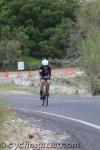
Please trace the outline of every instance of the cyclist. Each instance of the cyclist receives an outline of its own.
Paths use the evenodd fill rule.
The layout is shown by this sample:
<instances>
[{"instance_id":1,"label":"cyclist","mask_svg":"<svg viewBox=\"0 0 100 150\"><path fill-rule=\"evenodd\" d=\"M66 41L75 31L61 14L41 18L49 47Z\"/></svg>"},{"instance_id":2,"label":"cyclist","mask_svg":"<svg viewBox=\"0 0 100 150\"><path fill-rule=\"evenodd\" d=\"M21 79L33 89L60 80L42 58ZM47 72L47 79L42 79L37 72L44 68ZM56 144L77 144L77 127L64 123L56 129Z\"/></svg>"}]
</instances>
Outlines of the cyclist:
<instances>
[{"instance_id":1,"label":"cyclist","mask_svg":"<svg viewBox=\"0 0 100 150\"><path fill-rule=\"evenodd\" d=\"M47 59L43 59L42 62L42 64L39 68L40 82L40 99L43 99L42 93L43 89L43 85L45 81L46 78L50 87L51 72L51 68ZM49 92L48 95L49 97Z\"/></svg>"}]
</instances>

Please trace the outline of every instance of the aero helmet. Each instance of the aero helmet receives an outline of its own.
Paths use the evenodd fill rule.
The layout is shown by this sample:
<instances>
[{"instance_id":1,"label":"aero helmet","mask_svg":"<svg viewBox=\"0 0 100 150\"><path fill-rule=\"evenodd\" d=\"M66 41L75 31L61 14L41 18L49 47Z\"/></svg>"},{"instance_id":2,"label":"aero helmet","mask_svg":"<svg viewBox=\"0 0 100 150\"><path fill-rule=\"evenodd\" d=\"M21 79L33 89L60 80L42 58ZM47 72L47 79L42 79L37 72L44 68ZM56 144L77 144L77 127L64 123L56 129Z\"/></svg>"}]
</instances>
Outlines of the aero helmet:
<instances>
[{"instance_id":1,"label":"aero helmet","mask_svg":"<svg viewBox=\"0 0 100 150\"><path fill-rule=\"evenodd\" d=\"M47 66L48 65L48 61L49 60L46 59L42 60L42 64L43 66Z\"/></svg>"}]
</instances>

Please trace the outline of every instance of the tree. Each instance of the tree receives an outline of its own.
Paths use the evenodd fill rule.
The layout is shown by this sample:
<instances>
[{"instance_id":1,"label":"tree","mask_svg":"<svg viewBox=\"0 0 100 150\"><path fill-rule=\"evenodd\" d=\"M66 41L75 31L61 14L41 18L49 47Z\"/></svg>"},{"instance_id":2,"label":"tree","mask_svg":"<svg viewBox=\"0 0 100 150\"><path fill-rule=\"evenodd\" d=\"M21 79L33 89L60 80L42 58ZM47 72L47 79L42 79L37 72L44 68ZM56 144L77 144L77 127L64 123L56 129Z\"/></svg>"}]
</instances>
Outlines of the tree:
<instances>
[{"instance_id":1,"label":"tree","mask_svg":"<svg viewBox=\"0 0 100 150\"><path fill-rule=\"evenodd\" d=\"M6 59L8 63L9 64L13 65L14 64L18 61L18 57L21 56L21 51L20 47L21 49L20 43L21 42L17 41L12 40L8 42L6 48Z\"/></svg>"},{"instance_id":2,"label":"tree","mask_svg":"<svg viewBox=\"0 0 100 150\"><path fill-rule=\"evenodd\" d=\"M5 41L1 41L0 44L0 67L2 67L3 61L6 60L6 56L5 55L6 49L5 45L6 45L8 41L6 39Z\"/></svg>"},{"instance_id":3,"label":"tree","mask_svg":"<svg viewBox=\"0 0 100 150\"><path fill-rule=\"evenodd\" d=\"M83 12L83 8L82 10L82 15L81 17L81 12L78 16L78 21L80 28L79 33L80 31L81 39L78 45L78 49L82 58L81 66L84 68L85 72L88 76L90 81L92 93L92 95L96 95L97 93L97 88L99 92L100 95L100 35L99 18L100 20L98 13L96 12L100 12L99 6L100 2L98 0L93 3L85 7Z\"/></svg>"},{"instance_id":4,"label":"tree","mask_svg":"<svg viewBox=\"0 0 100 150\"><path fill-rule=\"evenodd\" d=\"M9 41L13 40L15 41L19 41L21 45L21 51L23 55L28 55L34 57L41 58L44 54L48 57L56 57L60 58L64 56L65 56L66 49L69 47L68 43L69 43L72 32L73 31L76 20L76 10L77 12L79 6L77 2L74 0L62 0L64 1L56 0L5 0L1 0L0 3L0 36L1 40L9 39L7 40ZM66 42L66 47L65 45Z\"/></svg>"}]
</instances>

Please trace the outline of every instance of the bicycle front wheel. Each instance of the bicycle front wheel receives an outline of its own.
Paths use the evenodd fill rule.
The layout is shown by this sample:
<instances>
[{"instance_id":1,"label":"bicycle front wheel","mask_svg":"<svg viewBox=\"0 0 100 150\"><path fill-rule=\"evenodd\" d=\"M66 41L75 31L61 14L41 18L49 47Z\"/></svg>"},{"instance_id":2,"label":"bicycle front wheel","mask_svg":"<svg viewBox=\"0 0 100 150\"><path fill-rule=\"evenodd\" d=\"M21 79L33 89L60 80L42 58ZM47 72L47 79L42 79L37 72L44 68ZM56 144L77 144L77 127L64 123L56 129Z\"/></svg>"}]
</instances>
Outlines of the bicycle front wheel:
<instances>
[{"instance_id":1,"label":"bicycle front wheel","mask_svg":"<svg viewBox=\"0 0 100 150\"><path fill-rule=\"evenodd\" d=\"M48 96L46 96L46 106L48 106Z\"/></svg>"}]
</instances>

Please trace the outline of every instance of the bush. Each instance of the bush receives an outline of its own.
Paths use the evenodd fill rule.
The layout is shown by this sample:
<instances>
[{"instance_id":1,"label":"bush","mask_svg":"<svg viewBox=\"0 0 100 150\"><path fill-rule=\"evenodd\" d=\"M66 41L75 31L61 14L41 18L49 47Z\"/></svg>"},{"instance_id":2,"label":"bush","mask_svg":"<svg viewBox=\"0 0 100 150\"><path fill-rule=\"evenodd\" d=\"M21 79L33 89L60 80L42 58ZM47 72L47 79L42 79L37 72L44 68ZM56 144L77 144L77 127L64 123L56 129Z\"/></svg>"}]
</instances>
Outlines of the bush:
<instances>
[{"instance_id":1,"label":"bush","mask_svg":"<svg viewBox=\"0 0 100 150\"><path fill-rule=\"evenodd\" d=\"M61 60L60 60L56 58L54 59L50 59L49 62L52 67L61 67Z\"/></svg>"},{"instance_id":2,"label":"bush","mask_svg":"<svg viewBox=\"0 0 100 150\"><path fill-rule=\"evenodd\" d=\"M72 67L75 66L74 61L75 60L64 58L65 59L60 59L54 58L56 59L50 59L49 61L51 66L55 68L56 67L64 68L68 67Z\"/></svg>"},{"instance_id":3,"label":"bush","mask_svg":"<svg viewBox=\"0 0 100 150\"><path fill-rule=\"evenodd\" d=\"M95 88L95 95L100 95L100 81L98 81Z\"/></svg>"}]
</instances>

